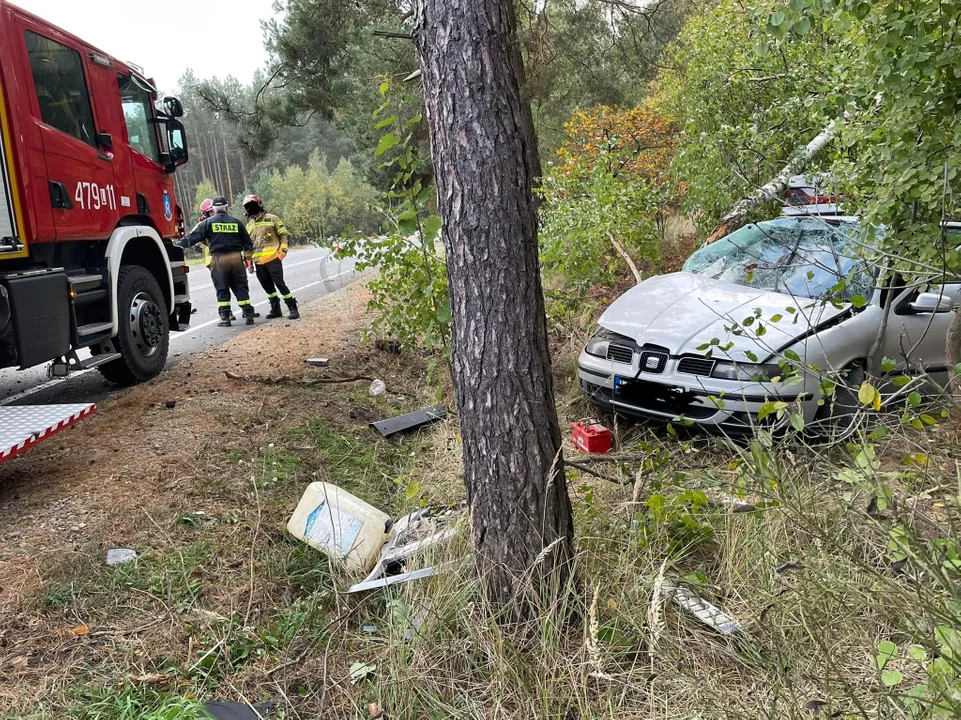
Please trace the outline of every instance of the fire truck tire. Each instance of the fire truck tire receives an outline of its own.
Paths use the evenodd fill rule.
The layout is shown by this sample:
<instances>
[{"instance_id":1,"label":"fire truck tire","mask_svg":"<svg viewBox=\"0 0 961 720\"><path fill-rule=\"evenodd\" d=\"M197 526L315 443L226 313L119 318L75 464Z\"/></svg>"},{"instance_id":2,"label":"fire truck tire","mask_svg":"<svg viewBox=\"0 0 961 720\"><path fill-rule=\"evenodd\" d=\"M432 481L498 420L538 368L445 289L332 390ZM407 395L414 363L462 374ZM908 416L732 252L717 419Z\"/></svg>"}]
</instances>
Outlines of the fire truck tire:
<instances>
[{"instance_id":1,"label":"fire truck tire","mask_svg":"<svg viewBox=\"0 0 961 720\"><path fill-rule=\"evenodd\" d=\"M163 293L156 279L146 268L136 265L122 266L119 274L117 295L119 327L116 342L121 358L98 367L106 380L119 385L127 386L146 381L158 375L166 364L169 346L169 315Z\"/></svg>"}]
</instances>

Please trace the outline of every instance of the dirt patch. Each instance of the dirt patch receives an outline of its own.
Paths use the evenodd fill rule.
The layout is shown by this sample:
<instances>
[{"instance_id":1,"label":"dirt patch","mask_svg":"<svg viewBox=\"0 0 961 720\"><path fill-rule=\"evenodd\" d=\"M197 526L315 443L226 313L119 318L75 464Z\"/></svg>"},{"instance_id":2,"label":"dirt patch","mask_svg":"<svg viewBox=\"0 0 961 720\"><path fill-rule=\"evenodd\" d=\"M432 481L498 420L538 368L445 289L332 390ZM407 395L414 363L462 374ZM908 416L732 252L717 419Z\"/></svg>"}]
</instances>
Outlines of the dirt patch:
<instances>
[{"instance_id":1,"label":"dirt patch","mask_svg":"<svg viewBox=\"0 0 961 720\"><path fill-rule=\"evenodd\" d=\"M306 483L316 479L339 479L338 469L369 452L388 453L365 427L371 421L432 400L421 381L422 367L410 358L381 352L357 340L365 323L366 289L355 284L304 307L301 321L273 321L176 366L155 381L106 400L93 417L0 469L0 714L63 706L70 689L83 682L103 683L105 678L188 669L205 652L197 625L216 623L203 615L184 617L204 606L220 618L240 613L246 629L276 606L293 603L289 578L280 578L272 557L259 557L277 545L284 551L281 565L301 551L284 535L283 522ZM300 380L360 375L382 378L393 393L371 400L366 383L302 386ZM132 547L143 554L135 573L105 569L103 556L110 547ZM271 385L226 378L225 370L248 376L286 376L292 380ZM308 368L305 357L330 357L329 369ZM300 572L309 575L318 555L306 555ZM384 478L382 499L389 498L392 486ZM192 536L197 527L216 530ZM250 641L262 651L266 641Z\"/></svg>"}]
</instances>

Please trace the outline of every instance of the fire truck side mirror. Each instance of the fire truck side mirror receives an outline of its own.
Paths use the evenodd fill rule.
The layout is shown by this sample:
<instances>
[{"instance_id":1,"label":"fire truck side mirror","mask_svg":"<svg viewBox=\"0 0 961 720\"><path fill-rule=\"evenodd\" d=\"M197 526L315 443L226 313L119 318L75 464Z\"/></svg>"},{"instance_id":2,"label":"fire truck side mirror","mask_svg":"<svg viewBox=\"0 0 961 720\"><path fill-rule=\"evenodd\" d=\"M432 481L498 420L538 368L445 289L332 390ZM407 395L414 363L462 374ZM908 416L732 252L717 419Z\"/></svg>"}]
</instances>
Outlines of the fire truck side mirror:
<instances>
[{"instance_id":1,"label":"fire truck side mirror","mask_svg":"<svg viewBox=\"0 0 961 720\"><path fill-rule=\"evenodd\" d=\"M166 123L168 136L169 160L166 166L167 172L173 172L175 168L185 164L188 160L189 154L185 129L182 123L178 119L170 118Z\"/></svg>"},{"instance_id":2,"label":"fire truck side mirror","mask_svg":"<svg viewBox=\"0 0 961 720\"><path fill-rule=\"evenodd\" d=\"M112 150L113 146L112 137L109 133L98 133L96 137L97 142L100 148L107 151Z\"/></svg>"},{"instance_id":3,"label":"fire truck side mirror","mask_svg":"<svg viewBox=\"0 0 961 720\"><path fill-rule=\"evenodd\" d=\"M163 103L166 114L173 118L179 118L184 116L184 110L181 101L177 98L172 96L164 97Z\"/></svg>"}]
</instances>

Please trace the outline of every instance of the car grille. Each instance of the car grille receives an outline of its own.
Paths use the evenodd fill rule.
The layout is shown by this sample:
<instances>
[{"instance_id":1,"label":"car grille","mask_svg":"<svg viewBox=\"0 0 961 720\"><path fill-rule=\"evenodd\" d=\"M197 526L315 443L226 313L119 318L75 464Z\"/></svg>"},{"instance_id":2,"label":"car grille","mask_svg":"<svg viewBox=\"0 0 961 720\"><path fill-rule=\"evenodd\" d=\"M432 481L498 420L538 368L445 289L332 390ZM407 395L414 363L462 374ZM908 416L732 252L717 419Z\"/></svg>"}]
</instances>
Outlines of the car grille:
<instances>
[{"instance_id":1,"label":"car grille","mask_svg":"<svg viewBox=\"0 0 961 720\"><path fill-rule=\"evenodd\" d=\"M689 357L680 358L677 368L677 372L697 375L710 376L715 366L715 361L707 358Z\"/></svg>"},{"instance_id":2,"label":"car grille","mask_svg":"<svg viewBox=\"0 0 961 720\"><path fill-rule=\"evenodd\" d=\"M633 349L622 345L610 344L608 348L607 358L620 363L631 364L633 360L634 353Z\"/></svg>"}]
</instances>

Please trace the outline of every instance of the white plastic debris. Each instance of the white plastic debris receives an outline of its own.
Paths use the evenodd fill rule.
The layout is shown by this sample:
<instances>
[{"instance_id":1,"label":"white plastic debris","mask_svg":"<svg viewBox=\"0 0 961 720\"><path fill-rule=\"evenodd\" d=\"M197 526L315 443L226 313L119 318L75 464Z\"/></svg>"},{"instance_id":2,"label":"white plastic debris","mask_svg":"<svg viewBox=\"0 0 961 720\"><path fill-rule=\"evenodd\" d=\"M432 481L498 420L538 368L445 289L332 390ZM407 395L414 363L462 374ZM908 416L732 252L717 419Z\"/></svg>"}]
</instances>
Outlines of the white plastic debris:
<instances>
[{"instance_id":1,"label":"white plastic debris","mask_svg":"<svg viewBox=\"0 0 961 720\"><path fill-rule=\"evenodd\" d=\"M329 358L309 358L305 359L305 363L310 366L314 367L318 367L325 368L329 366Z\"/></svg>"},{"instance_id":2,"label":"white plastic debris","mask_svg":"<svg viewBox=\"0 0 961 720\"><path fill-rule=\"evenodd\" d=\"M107 550L106 559L106 564L109 566L116 566L128 563L134 560L138 557L138 553L132 549L120 548L115 548Z\"/></svg>"},{"instance_id":3,"label":"white plastic debris","mask_svg":"<svg viewBox=\"0 0 961 720\"><path fill-rule=\"evenodd\" d=\"M386 384L382 380L378 379L373 381L370 387L369 392L372 397L375 397L381 395L386 392Z\"/></svg>"},{"instance_id":4,"label":"white plastic debris","mask_svg":"<svg viewBox=\"0 0 961 720\"><path fill-rule=\"evenodd\" d=\"M671 597L676 604L692 613L698 620L726 635L732 634L740 630L743 625L713 604L700 598L694 591L682 585L676 584L666 579L662 586L662 591L666 596Z\"/></svg>"}]
</instances>

